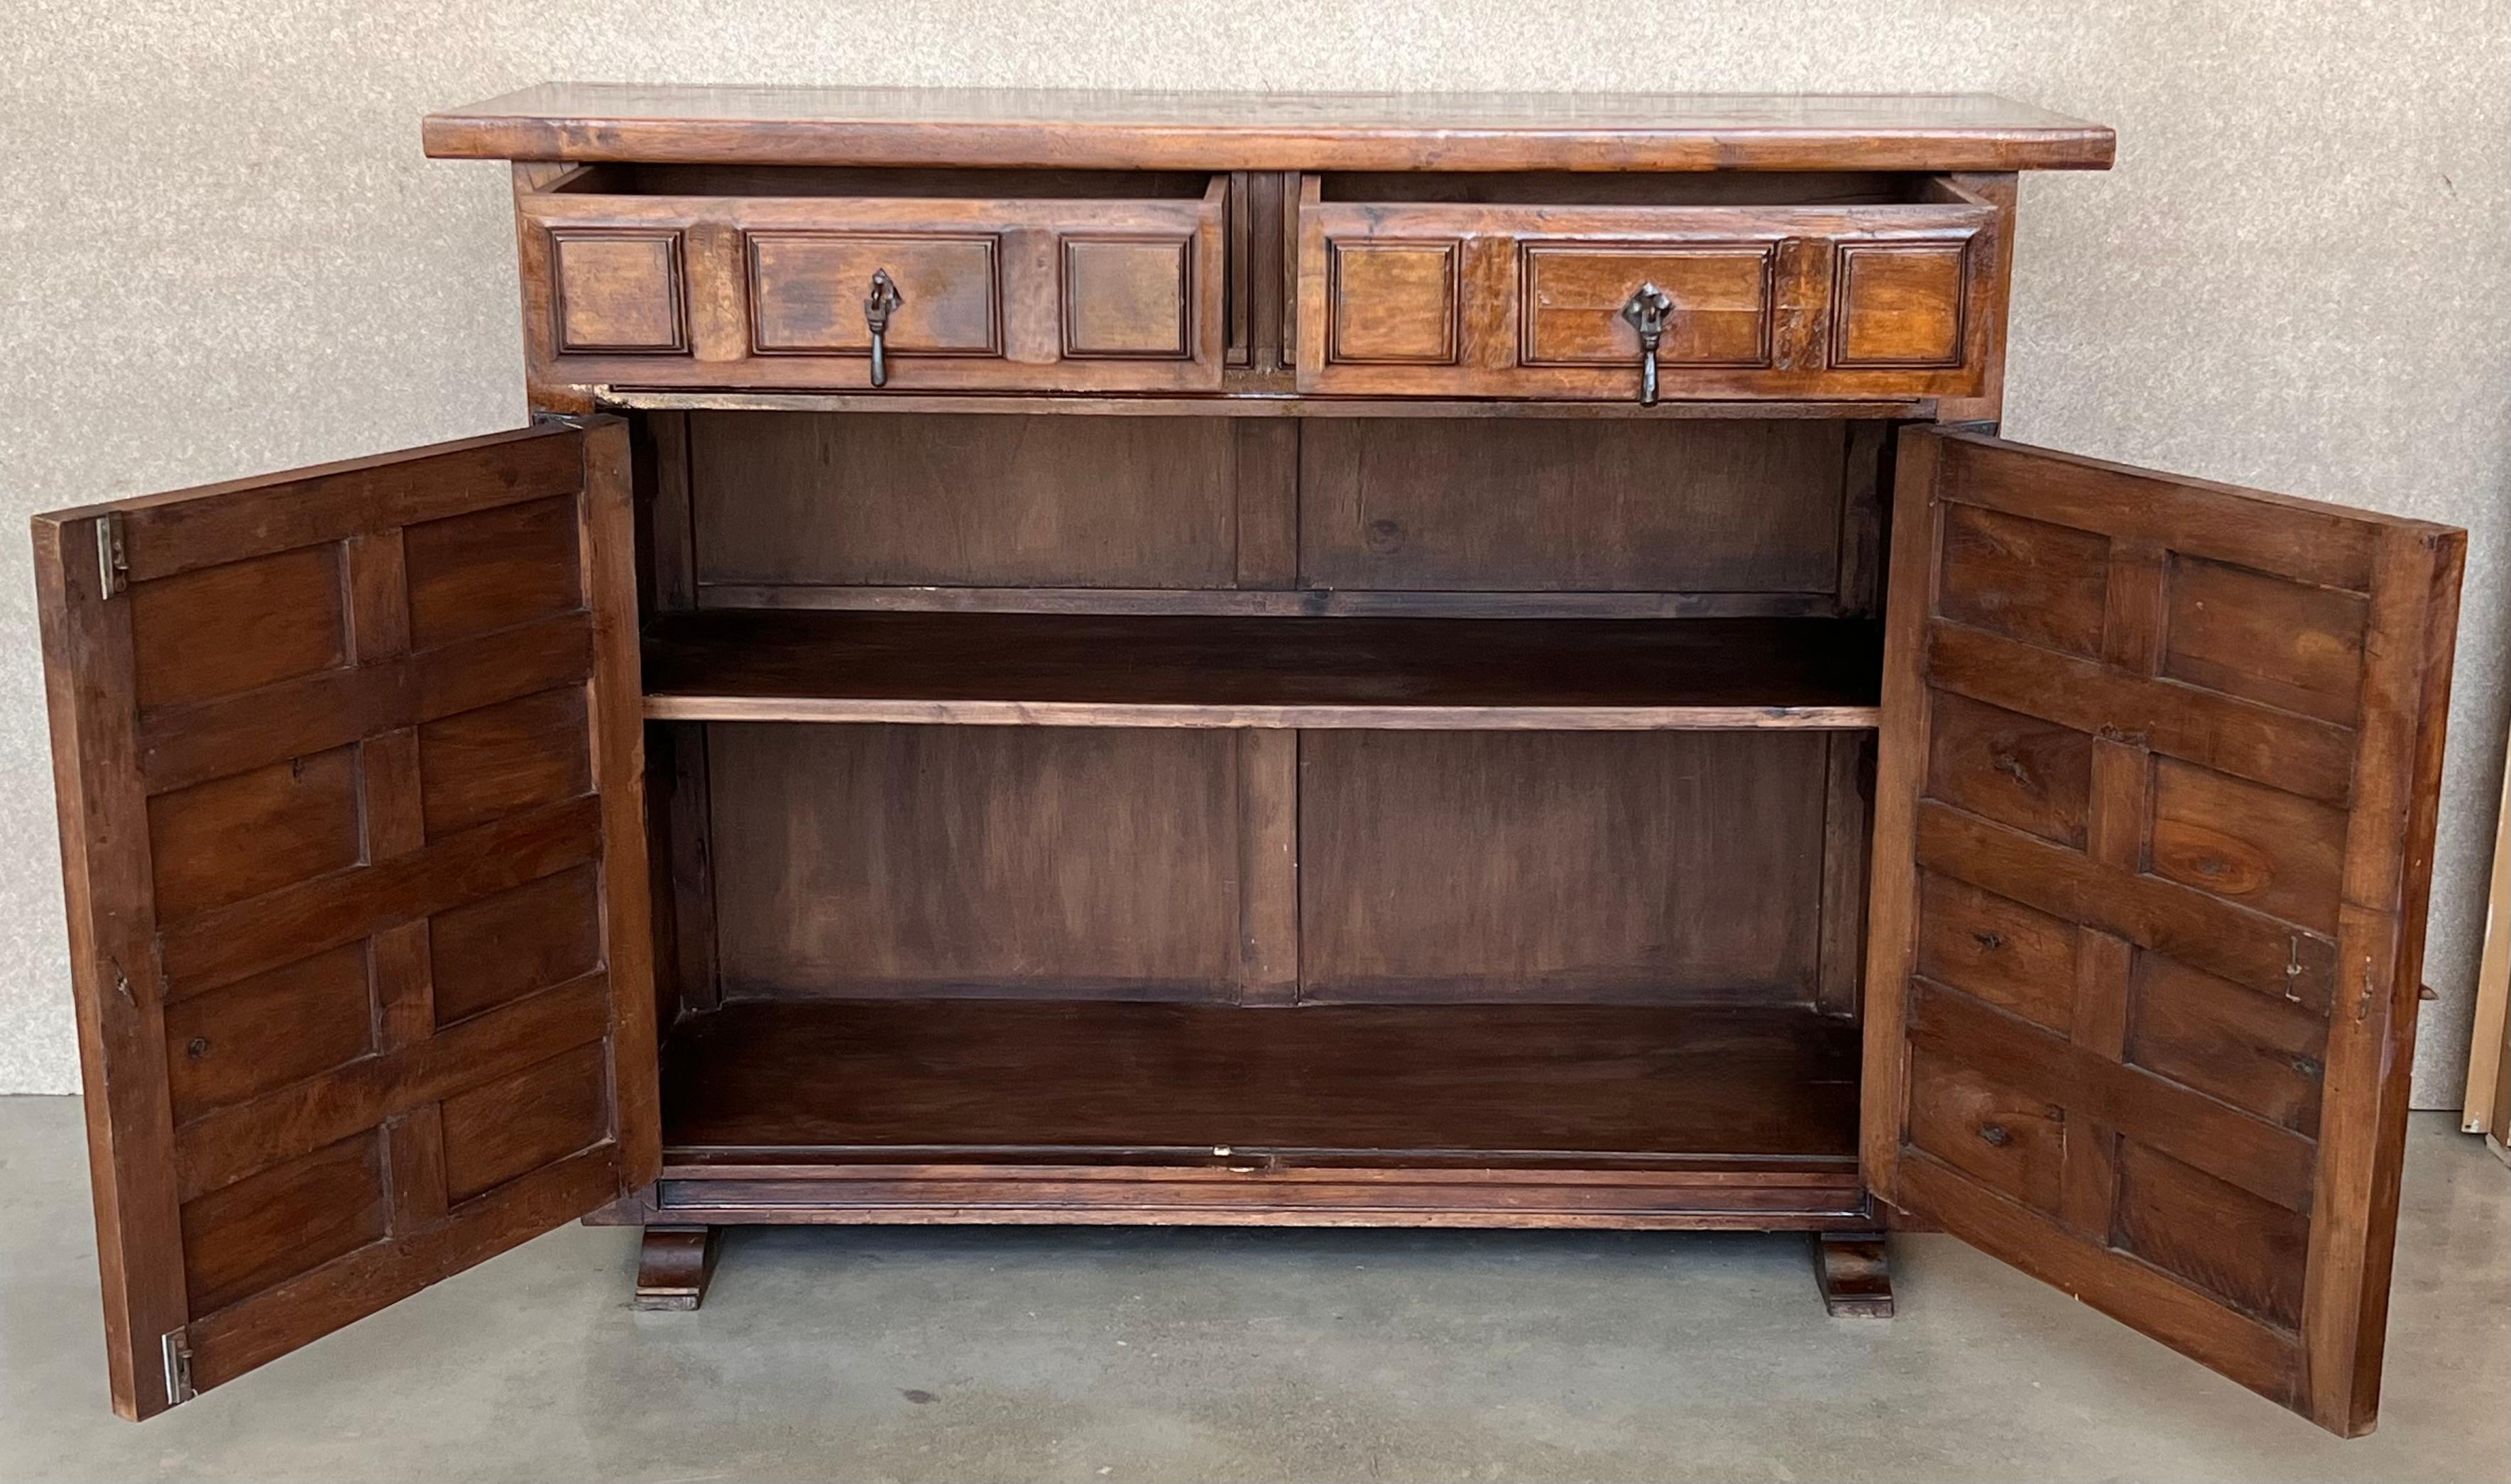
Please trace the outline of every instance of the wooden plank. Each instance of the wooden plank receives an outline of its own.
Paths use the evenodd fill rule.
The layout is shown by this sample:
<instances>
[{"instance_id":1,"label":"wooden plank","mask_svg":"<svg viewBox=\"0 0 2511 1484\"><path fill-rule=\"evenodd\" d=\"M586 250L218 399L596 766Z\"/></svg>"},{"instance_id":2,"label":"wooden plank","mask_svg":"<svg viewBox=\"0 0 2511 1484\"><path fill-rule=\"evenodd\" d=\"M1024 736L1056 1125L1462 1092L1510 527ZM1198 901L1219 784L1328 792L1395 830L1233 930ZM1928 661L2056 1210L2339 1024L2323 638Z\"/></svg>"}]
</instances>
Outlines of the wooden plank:
<instances>
[{"instance_id":1,"label":"wooden plank","mask_svg":"<svg viewBox=\"0 0 2511 1484\"><path fill-rule=\"evenodd\" d=\"M100 591L96 519L36 518L34 555L88 1147L102 1289L105 1350L113 1409L135 1421L173 1404L159 1337L181 1327L189 1313L175 1179L162 981L150 940L154 915L145 801L138 773L131 606Z\"/></svg>"},{"instance_id":2,"label":"wooden plank","mask_svg":"<svg viewBox=\"0 0 2511 1484\"><path fill-rule=\"evenodd\" d=\"M335 873L192 917L162 934L163 973L184 993L196 993L360 935L365 923L396 911L428 914L594 857L600 846L599 800L589 797L490 822L444 840L414 855Z\"/></svg>"},{"instance_id":3,"label":"wooden plank","mask_svg":"<svg viewBox=\"0 0 2511 1484\"><path fill-rule=\"evenodd\" d=\"M1626 1153L1752 1159L1818 1157L1845 1164L1855 1148L1855 1028L1808 1009L1570 1005L1318 1006L1268 1013L1226 1005L907 1000L802 1002L738 1002L689 1024L672 1041L666 1105L675 1164L695 1149L769 1151L788 1161L801 1150L873 1146L1121 1153L1138 1150L1352 1156L1368 1163L1412 1162L1405 1151L1470 1153L1485 1161Z\"/></svg>"},{"instance_id":4,"label":"wooden plank","mask_svg":"<svg viewBox=\"0 0 2511 1484\"><path fill-rule=\"evenodd\" d=\"M1820 621L1490 622L1460 626L1436 621L719 612L657 623L647 636L645 715L659 719L863 721L1012 725L1629 728L1857 728L1874 722L1870 627Z\"/></svg>"},{"instance_id":5,"label":"wooden plank","mask_svg":"<svg viewBox=\"0 0 2511 1484\"><path fill-rule=\"evenodd\" d=\"M677 87L597 83L548 83L426 118L424 146L432 157L560 161L613 160L1013 168L1365 171L1572 169L1629 171L1770 170L2000 171L2036 168L2106 169L2115 146L2110 130L1988 95L1434 94L1151 92L936 88Z\"/></svg>"},{"instance_id":6,"label":"wooden plank","mask_svg":"<svg viewBox=\"0 0 2511 1484\"><path fill-rule=\"evenodd\" d=\"M363 1316L578 1216L620 1188L621 1172L617 1149L604 1143L492 1191L463 1210L463 1218L410 1237L369 1244L197 1321L188 1328L193 1379L200 1389L222 1384Z\"/></svg>"},{"instance_id":7,"label":"wooden plank","mask_svg":"<svg viewBox=\"0 0 2511 1484\"><path fill-rule=\"evenodd\" d=\"M1942 511L1940 440L1926 437L1903 437L1897 446L1885 630L1870 883L1861 1089L1861 1169L1877 1199L1907 1211L1911 1201L1899 1186L1900 1155L1909 1119L1909 999L1918 951L1919 881L1916 812L1927 773L1934 706L1927 686L1926 632L1943 550L1936 529Z\"/></svg>"},{"instance_id":8,"label":"wooden plank","mask_svg":"<svg viewBox=\"0 0 2511 1484\"><path fill-rule=\"evenodd\" d=\"M1279 1006L1298 1003L1301 982L1300 962L1298 808L1300 737L1293 732L1249 730L1237 735L1235 762L1239 917L1239 1004Z\"/></svg>"},{"instance_id":9,"label":"wooden plank","mask_svg":"<svg viewBox=\"0 0 2511 1484\"><path fill-rule=\"evenodd\" d=\"M1835 597L1831 591L1388 591L1342 590L1257 590L705 584L699 589L699 608L727 611L757 609L851 611L1026 613L1274 617L1411 617L1553 619L1788 618L1837 617Z\"/></svg>"},{"instance_id":10,"label":"wooden plank","mask_svg":"<svg viewBox=\"0 0 2511 1484\"><path fill-rule=\"evenodd\" d=\"M608 980L598 971L501 1007L401 1048L353 1062L333 1074L209 1113L176 1130L172 1154L180 1199L187 1201L287 1160L310 1152L435 1101L463 1086L530 1066L554 1053L601 1038L608 1026Z\"/></svg>"},{"instance_id":11,"label":"wooden plank","mask_svg":"<svg viewBox=\"0 0 2511 1484\"><path fill-rule=\"evenodd\" d=\"M584 431L578 539L592 622L593 671L586 694L592 774L604 848L601 868L603 939L610 990L611 1126L626 1186L642 1186L660 1167L660 1125L652 906L646 871L643 736L630 446L625 424L607 420Z\"/></svg>"},{"instance_id":12,"label":"wooden plank","mask_svg":"<svg viewBox=\"0 0 2511 1484\"><path fill-rule=\"evenodd\" d=\"M2096 459L2040 449L2019 449L1990 438L1950 433L1943 435L1961 501L2190 554L2213 558L2320 586L2364 590L2370 586L2376 532L2386 524L2438 533L2438 526L2237 486L2158 474Z\"/></svg>"},{"instance_id":13,"label":"wooden plank","mask_svg":"<svg viewBox=\"0 0 2511 1484\"><path fill-rule=\"evenodd\" d=\"M2312 1199L2316 1151L2310 1139L2197 1094L2153 1073L2122 1065L2095 1050L2100 1042L2072 1043L1961 994L1921 980L1912 996L1912 1044L1979 1070L2159 1150L2289 1209L2306 1209Z\"/></svg>"},{"instance_id":14,"label":"wooden plank","mask_svg":"<svg viewBox=\"0 0 2511 1484\"><path fill-rule=\"evenodd\" d=\"M278 551L339 541L372 528L449 517L536 498L572 494L582 475L573 428L538 427L431 446L419 457L398 452L295 470L279 482L258 476L112 504L123 519L130 581L138 583ZM90 517L109 508L97 506L57 513L47 518L67 522ZM221 500L224 494L251 494L251 500Z\"/></svg>"},{"instance_id":15,"label":"wooden plank","mask_svg":"<svg viewBox=\"0 0 2511 1484\"><path fill-rule=\"evenodd\" d=\"M558 615L515 628L466 638L431 651L394 655L350 667L330 669L190 706L142 714L138 761L148 792L161 793L350 742L375 731L415 726L584 679L591 660L586 626L577 615Z\"/></svg>"},{"instance_id":16,"label":"wooden plank","mask_svg":"<svg viewBox=\"0 0 2511 1484\"><path fill-rule=\"evenodd\" d=\"M597 384L587 389L602 406L629 409L790 411L862 413L1056 415L1069 416L1311 419L1429 417L1587 421L1756 419L1894 421L1927 414L1929 403L1907 398L1813 400L1784 398L1665 400L1648 407L1634 400L1553 401L1484 399L1313 397L1286 391L1243 391L1213 395L1190 394L1101 396L1078 393L1032 395L1005 393L790 391L666 387L626 383Z\"/></svg>"},{"instance_id":17,"label":"wooden plank","mask_svg":"<svg viewBox=\"0 0 2511 1484\"><path fill-rule=\"evenodd\" d=\"M2227 1309L2219 1300L2155 1269L2089 1244L2056 1222L1988 1190L1914 1150L1904 1155L1901 1177L1910 1199L1952 1233L2280 1404L2293 1407L2299 1394L2300 1354L2294 1337Z\"/></svg>"},{"instance_id":18,"label":"wooden plank","mask_svg":"<svg viewBox=\"0 0 2511 1484\"><path fill-rule=\"evenodd\" d=\"M2174 681L2144 678L2095 661L2078 659L1953 624L1936 623L1928 628L1928 679L1937 686L1999 706L2038 715L2085 733L2101 733L2238 777L2339 804L2347 798L2355 738L2349 730Z\"/></svg>"},{"instance_id":19,"label":"wooden plank","mask_svg":"<svg viewBox=\"0 0 2511 1484\"><path fill-rule=\"evenodd\" d=\"M1826 778L1819 962L1815 1003L1829 1014L1856 1015L1865 966L1868 882L1872 850L1873 800L1871 790L1873 743L1864 735L1842 733L1829 739L1829 764Z\"/></svg>"},{"instance_id":20,"label":"wooden plank","mask_svg":"<svg viewBox=\"0 0 2511 1484\"><path fill-rule=\"evenodd\" d=\"M1918 857L1922 864L2058 916L2096 926L2266 993L2325 1006L2337 985L2337 951L2328 939L2170 881L2112 870L2088 861L2080 855L1930 801L1917 806Z\"/></svg>"},{"instance_id":21,"label":"wooden plank","mask_svg":"<svg viewBox=\"0 0 2511 1484\"><path fill-rule=\"evenodd\" d=\"M1234 427L1234 475L1236 541L1235 586L1247 590L1290 590L1298 585L1298 498L1300 428L1296 423L1240 422Z\"/></svg>"},{"instance_id":22,"label":"wooden plank","mask_svg":"<svg viewBox=\"0 0 2511 1484\"><path fill-rule=\"evenodd\" d=\"M2312 1207L2304 1283L2303 1337L2308 1416L2333 1431L2351 1436L2371 1430L2378 1402L2445 733L2465 536L2414 522L2383 527L2374 552L2352 820L2345 839L2337 947L2340 977L2331 1013L2321 1120L2318 1193Z\"/></svg>"}]
</instances>

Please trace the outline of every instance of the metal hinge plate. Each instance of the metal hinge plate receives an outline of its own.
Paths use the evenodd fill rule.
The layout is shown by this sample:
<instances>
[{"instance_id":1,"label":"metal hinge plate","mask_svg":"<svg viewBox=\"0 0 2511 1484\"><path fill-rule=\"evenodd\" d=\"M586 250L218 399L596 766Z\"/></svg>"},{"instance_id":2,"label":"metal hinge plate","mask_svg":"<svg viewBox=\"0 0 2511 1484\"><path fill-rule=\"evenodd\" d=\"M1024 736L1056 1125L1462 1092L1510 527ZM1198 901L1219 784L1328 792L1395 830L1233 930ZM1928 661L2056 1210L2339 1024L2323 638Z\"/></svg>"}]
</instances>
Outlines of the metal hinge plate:
<instances>
[{"instance_id":1,"label":"metal hinge plate","mask_svg":"<svg viewBox=\"0 0 2511 1484\"><path fill-rule=\"evenodd\" d=\"M128 565L122 517L116 514L108 514L97 518L96 528L100 596L110 599L128 589Z\"/></svg>"},{"instance_id":2,"label":"metal hinge plate","mask_svg":"<svg viewBox=\"0 0 2511 1484\"><path fill-rule=\"evenodd\" d=\"M195 1398L197 1394L193 1382L191 1365L192 1355L185 1330L179 1327L161 1336L168 1404L174 1406Z\"/></svg>"}]
</instances>

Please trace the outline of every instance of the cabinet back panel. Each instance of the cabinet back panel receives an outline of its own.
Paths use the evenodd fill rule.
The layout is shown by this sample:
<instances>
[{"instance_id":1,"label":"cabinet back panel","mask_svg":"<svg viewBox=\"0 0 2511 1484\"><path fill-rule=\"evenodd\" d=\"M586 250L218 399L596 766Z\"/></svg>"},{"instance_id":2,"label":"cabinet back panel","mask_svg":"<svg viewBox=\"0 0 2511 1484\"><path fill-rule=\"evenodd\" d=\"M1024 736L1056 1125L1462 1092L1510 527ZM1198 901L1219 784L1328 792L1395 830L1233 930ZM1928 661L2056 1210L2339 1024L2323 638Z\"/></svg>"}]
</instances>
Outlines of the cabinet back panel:
<instances>
[{"instance_id":1,"label":"cabinet back panel","mask_svg":"<svg viewBox=\"0 0 2511 1484\"><path fill-rule=\"evenodd\" d=\"M1487 1001L1811 1004L1817 975L1828 739L1818 732L1469 733L1333 731L1302 734L1300 768L1301 999L1306 1002Z\"/></svg>"},{"instance_id":2,"label":"cabinet back panel","mask_svg":"<svg viewBox=\"0 0 2511 1484\"><path fill-rule=\"evenodd\" d=\"M700 584L1185 589L1232 587L1237 565L1237 441L1229 419L702 412L689 416L688 437L697 576Z\"/></svg>"},{"instance_id":3,"label":"cabinet back panel","mask_svg":"<svg viewBox=\"0 0 2511 1484\"><path fill-rule=\"evenodd\" d=\"M1303 427L1300 473L1300 579L1309 588L1424 590L1835 592L1850 430L1839 421L1556 421L1522 419L1311 419Z\"/></svg>"},{"instance_id":4,"label":"cabinet back panel","mask_svg":"<svg viewBox=\"0 0 2511 1484\"><path fill-rule=\"evenodd\" d=\"M979 995L1205 1000L1236 998L1238 910L1237 734L1228 731L730 723L708 728L717 958L725 998Z\"/></svg>"}]
</instances>

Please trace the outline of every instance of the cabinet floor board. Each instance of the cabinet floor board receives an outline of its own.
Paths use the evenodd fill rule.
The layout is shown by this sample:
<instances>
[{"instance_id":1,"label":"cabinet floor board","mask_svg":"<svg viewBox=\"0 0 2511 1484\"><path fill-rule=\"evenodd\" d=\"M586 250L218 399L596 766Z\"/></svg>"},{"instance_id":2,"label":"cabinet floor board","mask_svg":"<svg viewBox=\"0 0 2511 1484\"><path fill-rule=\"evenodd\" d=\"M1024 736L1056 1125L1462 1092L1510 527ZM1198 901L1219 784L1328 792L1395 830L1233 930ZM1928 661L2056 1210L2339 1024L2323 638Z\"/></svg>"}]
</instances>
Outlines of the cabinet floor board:
<instances>
[{"instance_id":1,"label":"cabinet floor board","mask_svg":"<svg viewBox=\"0 0 2511 1484\"><path fill-rule=\"evenodd\" d=\"M666 1048L664 1139L675 1162L704 1151L1011 1151L1351 1156L1698 1156L1852 1161L1855 1154L1857 1026L1805 1008L1442 1005L1256 1008L1193 1005L962 1001L736 1002L681 1024Z\"/></svg>"}]
</instances>

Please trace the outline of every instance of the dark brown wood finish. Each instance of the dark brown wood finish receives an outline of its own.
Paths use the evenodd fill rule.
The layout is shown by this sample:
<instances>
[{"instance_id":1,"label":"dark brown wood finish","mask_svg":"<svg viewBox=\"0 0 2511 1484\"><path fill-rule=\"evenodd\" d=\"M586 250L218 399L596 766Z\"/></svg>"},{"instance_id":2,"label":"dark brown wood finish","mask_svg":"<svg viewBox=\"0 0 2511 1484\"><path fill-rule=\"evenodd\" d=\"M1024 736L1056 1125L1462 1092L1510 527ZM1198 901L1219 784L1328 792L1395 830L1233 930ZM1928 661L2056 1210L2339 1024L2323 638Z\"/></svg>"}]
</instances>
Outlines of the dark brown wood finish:
<instances>
[{"instance_id":1,"label":"dark brown wood finish","mask_svg":"<svg viewBox=\"0 0 2511 1484\"><path fill-rule=\"evenodd\" d=\"M626 430L611 422L522 433L36 517L35 540L116 1410L144 1418L650 1180L659 1153L637 716Z\"/></svg>"},{"instance_id":2,"label":"dark brown wood finish","mask_svg":"<svg viewBox=\"0 0 2511 1484\"><path fill-rule=\"evenodd\" d=\"M530 376L535 385L870 387L872 336L865 306L878 272L899 296L884 336L886 384L905 392L957 389L1136 392L1217 391L1225 353L1223 175L1133 173L1036 176L981 171L649 171L596 166L518 187L519 235Z\"/></svg>"},{"instance_id":3,"label":"dark brown wood finish","mask_svg":"<svg viewBox=\"0 0 2511 1484\"><path fill-rule=\"evenodd\" d=\"M713 1226L681 1227L649 1225L642 1234L634 1306L647 1312L691 1312L700 1308L719 1254L721 1228Z\"/></svg>"},{"instance_id":4,"label":"dark brown wood finish","mask_svg":"<svg viewBox=\"0 0 2511 1484\"><path fill-rule=\"evenodd\" d=\"M1495 189L1498 204L1353 199L1328 191L1338 177L1307 175L1299 205L1299 390L1315 394L1639 399L1642 342L1622 310L1643 284L1663 289L1672 305L1656 359L1665 397L1894 398L1977 396L2003 335L1994 278L2002 256L1996 205L1949 182L1927 181L1919 200L1869 205L1705 205L1669 190L1665 204L1636 204L1627 185L1556 204L1519 200L1555 191Z\"/></svg>"},{"instance_id":5,"label":"dark brown wood finish","mask_svg":"<svg viewBox=\"0 0 2511 1484\"><path fill-rule=\"evenodd\" d=\"M1818 1281L1827 1313L1834 1317L1888 1318L1895 1313L1885 1240L1882 1232L1823 1232L1812 1239Z\"/></svg>"},{"instance_id":6,"label":"dark brown wood finish","mask_svg":"<svg viewBox=\"0 0 2511 1484\"><path fill-rule=\"evenodd\" d=\"M656 719L1122 726L1625 729L1840 729L1874 724L1874 626L1853 621L1695 619L1610 621L729 611L667 618L648 629L645 714Z\"/></svg>"},{"instance_id":7,"label":"dark brown wood finish","mask_svg":"<svg viewBox=\"0 0 2511 1484\"><path fill-rule=\"evenodd\" d=\"M1089 1151L1213 1160L1333 1157L1402 1164L1405 1153L1474 1157L1467 1163L1574 1163L1577 1156L1739 1158L1845 1162L1855 1152L1855 1027L1798 1008L1555 1006L1327 1007L1270 1013L1208 1006L909 1000L852 1003L734 1002L675 1037L666 1073L669 1161L676 1168L706 1155L756 1164L874 1155L922 1161L1026 1150L1081 1159Z\"/></svg>"},{"instance_id":8,"label":"dark brown wood finish","mask_svg":"<svg viewBox=\"0 0 2511 1484\"><path fill-rule=\"evenodd\" d=\"M1251 171L1989 171L2108 168L2115 148L2111 130L1988 95L1413 94L1218 93L830 87L706 87L552 82L427 118L423 135L431 157L519 160Z\"/></svg>"},{"instance_id":9,"label":"dark brown wood finish","mask_svg":"<svg viewBox=\"0 0 2511 1484\"><path fill-rule=\"evenodd\" d=\"M1887 655L1865 1089L1865 1175L1877 1192L2342 1434L2369 1430L2376 1409L2462 532L2123 468L1976 437L1905 433Z\"/></svg>"},{"instance_id":10,"label":"dark brown wood finish","mask_svg":"<svg viewBox=\"0 0 2511 1484\"><path fill-rule=\"evenodd\" d=\"M511 160L531 398L544 410L633 409L631 426L516 435L37 524L116 1404L154 1411L176 1358L211 1385L569 1215L649 1225L637 1302L695 1308L726 1224L973 1222L1807 1230L1832 1313L1889 1313L1882 1228L1940 1224L2343 1432L2374 1416L2459 549L2456 533L1908 427L1997 417L2021 169L2106 166L2109 132L1994 98L1088 94L551 85L428 121L431 153ZM1641 334L1620 310L1642 281L1667 290L1657 406L1640 404ZM897 288L870 386L872 273Z\"/></svg>"}]
</instances>

